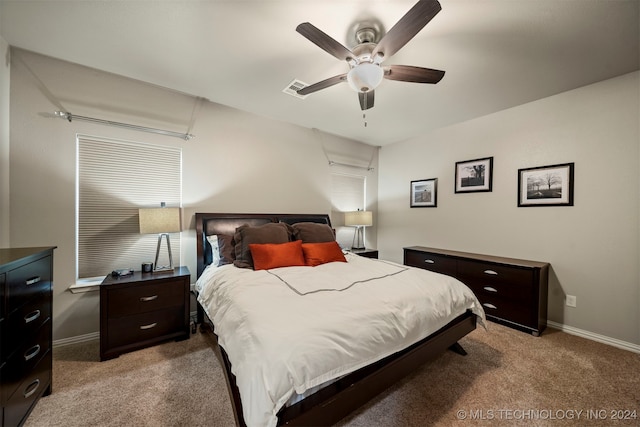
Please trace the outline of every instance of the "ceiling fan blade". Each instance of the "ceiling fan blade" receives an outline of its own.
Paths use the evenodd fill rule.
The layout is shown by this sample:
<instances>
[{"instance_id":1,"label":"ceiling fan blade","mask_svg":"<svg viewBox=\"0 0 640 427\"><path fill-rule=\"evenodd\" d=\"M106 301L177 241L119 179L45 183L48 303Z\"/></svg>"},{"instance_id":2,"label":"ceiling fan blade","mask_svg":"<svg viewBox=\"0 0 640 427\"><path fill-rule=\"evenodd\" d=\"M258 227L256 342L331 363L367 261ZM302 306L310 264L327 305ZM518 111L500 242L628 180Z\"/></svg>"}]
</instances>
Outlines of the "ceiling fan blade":
<instances>
[{"instance_id":1,"label":"ceiling fan blade","mask_svg":"<svg viewBox=\"0 0 640 427\"><path fill-rule=\"evenodd\" d=\"M378 54L383 54L383 58L388 58L393 55L418 33L441 9L440 3L436 0L420 0L392 27L380 41L374 49L371 56L374 57Z\"/></svg>"},{"instance_id":2,"label":"ceiling fan blade","mask_svg":"<svg viewBox=\"0 0 640 427\"><path fill-rule=\"evenodd\" d=\"M338 59L347 61L348 60L354 58L354 54L348 49L337 41L316 27L306 21L305 23L300 24L296 27L296 31L321 48Z\"/></svg>"},{"instance_id":3,"label":"ceiling fan blade","mask_svg":"<svg viewBox=\"0 0 640 427\"><path fill-rule=\"evenodd\" d=\"M372 89L371 91L365 92L358 92L359 100L361 108L363 111L371 108L374 106L374 92Z\"/></svg>"},{"instance_id":4,"label":"ceiling fan blade","mask_svg":"<svg viewBox=\"0 0 640 427\"><path fill-rule=\"evenodd\" d=\"M347 81L347 74L337 75L316 83L303 88L296 92L300 95L307 95L320 90L334 85L343 82Z\"/></svg>"},{"instance_id":5,"label":"ceiling fan blade","mask_svg":"<svg viewBox=\"0 0 640 427\"><path fill-rule=\"evenodd\" d=\"M445 71L413 66L399 65L384 66L384 78L387 79L407 82L424 83L429 83L434 84L439 82L443 78Z\"/></svg>"}]
</instances>

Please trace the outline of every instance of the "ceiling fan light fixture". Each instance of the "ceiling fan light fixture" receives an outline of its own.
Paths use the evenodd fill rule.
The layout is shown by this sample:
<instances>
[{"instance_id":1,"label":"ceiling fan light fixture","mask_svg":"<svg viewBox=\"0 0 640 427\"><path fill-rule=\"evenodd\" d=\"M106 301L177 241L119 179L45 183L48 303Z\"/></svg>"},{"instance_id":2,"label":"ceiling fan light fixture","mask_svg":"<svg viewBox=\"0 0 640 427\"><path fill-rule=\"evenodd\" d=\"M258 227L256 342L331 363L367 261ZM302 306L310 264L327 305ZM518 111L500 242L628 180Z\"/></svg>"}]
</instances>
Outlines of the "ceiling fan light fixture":
<instances>
[{"instance_id":1,"label":"ceiling fan light fixture","mask_svg":"<svg viewBox=\"0 0 640 427\"><path fill-rule=\"evenodd\" d=\"M384 71L380 66L370 63L362 63L352 68L347 75L347 81L352 89L357 92L366 92L374 90L381 82L384 75Z\"/></svg>"}]
</instances>

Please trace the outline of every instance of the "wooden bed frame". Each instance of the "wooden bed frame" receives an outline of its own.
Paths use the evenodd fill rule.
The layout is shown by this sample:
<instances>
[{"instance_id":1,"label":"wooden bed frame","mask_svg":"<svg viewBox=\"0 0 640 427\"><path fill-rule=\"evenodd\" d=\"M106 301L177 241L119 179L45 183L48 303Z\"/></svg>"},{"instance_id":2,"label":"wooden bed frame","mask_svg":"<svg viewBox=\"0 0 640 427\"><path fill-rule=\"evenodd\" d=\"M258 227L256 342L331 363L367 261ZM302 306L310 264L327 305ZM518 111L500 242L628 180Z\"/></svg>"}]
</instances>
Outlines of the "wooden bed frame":
<instances>
[{"instance_id":1,"label":"wooden bed frame","mask_svg":"<svg viewBox=\"0 0 640 427\"><path fill-rule=\"evenodd\" d=\"M345 376L301 401L288 407L283 407L278 414L278 425L310 425L319 426L332 425L405 376L413 372L427 361L434 359L448 349L466 356L466 353L457 341L476 328L476 316L468 311L436 332L406 349ZM327 214L237 214L215 213L196 213L197 253L197 277L201 275L211 258L206 236L214 234L233 234L236 227L244 224L259 225L271 222L286 222L290 224L298 222L317 222L331 225ZM217 345L217 337L213 331L213 325L198 302L198 319L202 331L209 331L214 336L216 344L214 348L223 365L237 426L246 426L243 416L242 403L228 357L224 349Z\"/></svg>"}]
</instances>

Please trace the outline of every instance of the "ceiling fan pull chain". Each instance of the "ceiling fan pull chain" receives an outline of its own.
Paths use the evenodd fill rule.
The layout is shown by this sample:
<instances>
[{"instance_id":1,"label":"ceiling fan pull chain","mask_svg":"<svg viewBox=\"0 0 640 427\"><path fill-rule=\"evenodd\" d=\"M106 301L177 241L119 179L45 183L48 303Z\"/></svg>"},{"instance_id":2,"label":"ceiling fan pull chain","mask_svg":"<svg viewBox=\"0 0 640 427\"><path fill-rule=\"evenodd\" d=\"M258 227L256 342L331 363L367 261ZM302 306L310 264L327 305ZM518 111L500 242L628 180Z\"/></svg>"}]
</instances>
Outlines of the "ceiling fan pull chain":
<instances>
[{"instance_id":1,"label":"ceiling fan pull chain","mask_svg":"<svg viewBox=\"0 0 640 427\"><path fill-rule=\"evenodd\" d=\"M366 114L367 113L363 113L363 117L364 127L367 127Z\"/></svg>"}]
</instances>

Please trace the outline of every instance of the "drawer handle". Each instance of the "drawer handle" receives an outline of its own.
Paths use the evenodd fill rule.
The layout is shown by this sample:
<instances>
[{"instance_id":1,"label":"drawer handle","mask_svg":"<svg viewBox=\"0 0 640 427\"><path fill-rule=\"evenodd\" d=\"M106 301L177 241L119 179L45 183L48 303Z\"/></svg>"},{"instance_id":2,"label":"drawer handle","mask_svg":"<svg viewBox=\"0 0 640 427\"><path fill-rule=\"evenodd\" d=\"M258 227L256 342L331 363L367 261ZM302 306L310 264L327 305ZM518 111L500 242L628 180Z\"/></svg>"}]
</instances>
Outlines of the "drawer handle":
<instances>
[{"instance_id":1,"label":"drawer handle","mask_svg":"<svg viewBox=\"0 0 640 427\"><path fill-rule=\"evenodd\" d=\"M485 270L484 273L490 275L498 275L498 273L496 271L492 270Z\"/></svg>"},{"instance_id":2,"label":"drawer handle","mask_svg":"<svg viewBox=\"0 0 640 427\"><path fill-rule=\"evenodd\" d=\"M489 286L483 288L483 289L490 292L498 292L498 290L492 287L487 287Z\"/></svg>"},{"instance_id":3,"label":"drawer handle","mask_svg":"<svg viewBox=\"0 0 640 427\"><path fill-rule=\"evenodd\" d=\"M35 310L24 317L25 323L26 324L27 324L39 318L41 314L40 310Z\"/></svg>"},{"instance_id":4,"label":"drawer handle","mask_svg":"<svg viewBox=\"0 0 640 427\"><path fill-rule=\"evenodd\" d=\"M30 285L35 284L41 281L41 277L39 276L37 276L30 279L26 280L26 285Z\"/></svg>"},{"instance_id":5,"label":"drawer handle","mask_svg":"<svg viewBox=\"0 0 640 427\"><path fill-rule=\"evenodd\" d=\"M482 305L488 308L492 309L496 309L498 308L494 305L489 303L483 303Z\"/></svg>"},{"instance_id":6,"label":"drawer handle","mask_svg":"<svg viewBox=\"0 0 640 427\"><path fill-rule=\"evenodd\" d=\"M435 261L431 259L425 259L424 262L427 263L431 264L435 264Z\"/></svg>"},{"instance_id":7,"label":"drawer handle","mask_svg":"<svg viewBox=\"0 0 640 427\"><path fill-rule=\"evenodd\" d=\"M40 379L36 379L36 380L29 384L26 388L24 393L23 394L25 399L29 398L31 396L36 392L38 388L40 383Z\"/></svg>"},{"instance_id":8,"label":"drawer handle","mask_svg":"<svg viewBox=\"0 0 640 427\"><path fill-rule=\"evenodd\" d=\"M40 345L36 345L34 346L25 352L24 357L25 361L28 361L35 357L38 353L39 354L41 348Z\"/></svg>"},{"instance_id":9,"label":"drawer handle","mask_svg":"<svg viewBox=\"0 0 640 427\"><path fill-rule=\"evenodd\" d=\"M141 297L140 300L141 302L145 302L152 301L158 298L158 295L152 295L154 296Z\"/></svg>"},{"instance_id":10,"label":"drawer handle","mask_svg":"<svg viewBox=\"0 0 640 427\"><path fill-rule=\"evenodd\" d=\"M143 325L139 327L142 330L147 330L152 328L156 326L157 326L157 322L155 322L147 325Z\"/></svg>"}]
</instances>

